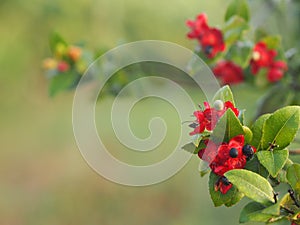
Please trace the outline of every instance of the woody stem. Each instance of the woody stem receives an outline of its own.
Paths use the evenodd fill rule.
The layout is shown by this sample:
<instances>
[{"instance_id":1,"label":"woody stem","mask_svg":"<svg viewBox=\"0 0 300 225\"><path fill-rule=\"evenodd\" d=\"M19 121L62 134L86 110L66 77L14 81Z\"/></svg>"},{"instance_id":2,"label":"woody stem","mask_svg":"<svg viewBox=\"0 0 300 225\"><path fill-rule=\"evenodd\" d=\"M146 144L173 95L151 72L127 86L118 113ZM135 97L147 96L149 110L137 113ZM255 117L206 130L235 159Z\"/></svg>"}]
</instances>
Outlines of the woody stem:
<instances>
[{"instance_id":1,"label":"woody stem","mask_svg":"<svg viewBox=\"0 0 300 225\"><path fill-rule=\"evenodd\" d=\"M299 155L300 154L300 150L291 150L289 151L290 155Z\"/></svg>"}]
</instances>

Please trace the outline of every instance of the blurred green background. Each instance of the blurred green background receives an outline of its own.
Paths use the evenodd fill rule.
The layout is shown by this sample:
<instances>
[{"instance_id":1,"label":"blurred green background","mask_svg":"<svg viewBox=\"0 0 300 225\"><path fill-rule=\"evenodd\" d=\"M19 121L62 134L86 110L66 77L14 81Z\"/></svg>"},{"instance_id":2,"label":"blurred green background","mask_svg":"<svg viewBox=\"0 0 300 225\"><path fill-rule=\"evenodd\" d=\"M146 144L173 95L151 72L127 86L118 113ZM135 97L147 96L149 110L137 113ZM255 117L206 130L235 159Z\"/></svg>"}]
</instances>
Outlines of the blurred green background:
<instances>
[{"instance_id":1,"label":"blurred green background","mask_svg":"<svg viewBox=\"0 0 300 225\"><path fill-rule=\"evenodd\" d=\"M1 126L0 189L0 225L46 225L50 224L65 225L119 225L123 224L138 225L155 225L159 224L178 225L189 225L238 224L239 211L246 201L230 209L214 208L209 196L207 185L207 178L201 179L198 173L198 160L195 156L183 170L167 181L153 186L137 188L122 186L109 182L92 171L81 156L73 137L71 116L73 93L62 93L52 99L48 97L47 90L48 81L43 75L41 64L42 59L50 55L47 36L53 31L58 31L71 43L85 40L87 48L94 49L104 47L113 48L119 43L148 39L154 39L174 42L192 49L194 44L185 38L186 31L185 20L193 17L200 12L207 12L210 25L222 25L223 18L228 0L179 0L167 1L155 0L151 1L123 0L78 0L70 1L54 0L50 1L34 0L30 1L12 0L0 0L0 66L1 70L0 95L1 113L0 122ZM148 105L159 104L162 117L166 116L167 125L177 122L168 134L169 141L179 136L176 132L181 125L174 109L167 104L158 100L149 100L136 107L133 112L137 119L146 123L133 124L134 130L142 137L148 136L147 124L153 109ZM256 89L249 95L242 85L233 89L238 98L237 102L240 108L247 108L249 117L253 114L256 99L264 92ZM102 128L105 141L116 155L126 155L113 136L110 125L105 117L101 117L97 122ZM97 105L104 108L106 115L114 98L106 98ZM194 98L197 99L198 93L194 93ZM204 99L198 98L199 103Z\"/></svg>"}]
</instances>

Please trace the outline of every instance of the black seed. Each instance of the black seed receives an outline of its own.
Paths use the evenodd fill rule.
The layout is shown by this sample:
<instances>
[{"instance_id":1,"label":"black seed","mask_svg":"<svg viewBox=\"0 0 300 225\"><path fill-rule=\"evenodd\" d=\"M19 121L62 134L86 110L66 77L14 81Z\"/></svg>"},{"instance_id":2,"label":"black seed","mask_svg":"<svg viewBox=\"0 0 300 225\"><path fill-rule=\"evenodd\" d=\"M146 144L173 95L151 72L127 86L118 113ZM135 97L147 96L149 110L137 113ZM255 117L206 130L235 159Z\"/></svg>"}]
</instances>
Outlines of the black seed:
<instances>
[{"instance_id":1,"label":"black seed","mask_svg":"<svg viewBox=\"0 0 300 225\"><path fill-rule=\"evenodd\" d=\"M254 154L254 151L251 145L247 144L243 146L242 150L243 154L247 157L247 160L252 159Z\"/></svg>"},{"instance_id":2,"label":"black seed","mask_svg":"<svg viewBox=\"0 0 300 225\"><path fill-rule=\"evenodd\" d=\"M209 45L205 47L204 50L205 54L207 55L211 54L211 53L213 49L213 47Z\"/></svg>"},{"instance_id":3,"label":"black seed","mask_svg":"<svg viewBox=\"0 0 300 225\"><path fill-rule=\"evenodd\" d=\"M238 155L238 150L235 148L231 148L229 154L232 158L236 158Z\"/></svg>"},{"instance_id":4,"label":"black seed","mask_svg":"<svg viewBox=\"0 0 300 225\"><path fill-rule=\"evenodd\" d=\"M227 186L231 184L227 178L223 176L223 177L220 178L221 182L225 185Z\"/></svg>"}]
</instances>

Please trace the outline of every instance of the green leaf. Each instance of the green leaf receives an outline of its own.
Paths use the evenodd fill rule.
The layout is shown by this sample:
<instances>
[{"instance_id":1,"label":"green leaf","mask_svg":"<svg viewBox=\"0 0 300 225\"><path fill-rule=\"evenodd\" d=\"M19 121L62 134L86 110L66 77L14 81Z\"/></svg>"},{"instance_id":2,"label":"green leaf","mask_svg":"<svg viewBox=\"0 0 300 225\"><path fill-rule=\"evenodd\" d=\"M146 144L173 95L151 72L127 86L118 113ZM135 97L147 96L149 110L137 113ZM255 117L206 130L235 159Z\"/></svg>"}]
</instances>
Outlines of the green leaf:
<instances>
[{"instance_id":1,"label":"green leaf","mask_svg":"<svg viewBox=\"0 0 300 225\"><path fill-rule=\"evenodd\" d=\"M256 202L250 202L243 208L240 214L239 222L241 223L250 222L248 221L257 222L266 222L270 220L273 216L269 214L266 214L262 213L262 210L266 208L261 204Z\"/></svg>"},{"instance_id":2,"label":"green leaf","mask_svg":"<svg viewBox=\"0 0 300 225\"><path fill-rule=\"evenodd\" d=\"M250 143L253 137L253 133L252 132L249 128L249 127L246 126L242 126L245 136L245 143Z\"/></svg>"},{"instance_id":3,"label":"green leaf","mask_svg":"<svg viewBox=\"0 0 300 225\"><path fill-rule=\"evenodd\" d=\"M249 8L246 0L233 0L228 7L225 14L225 21L227 21L233 16L237 15L241 17L246 21L249 21L250 14L249 12Z\"/></svg>"},{"instance_id":4,"label":"green leaf","mask_svg":"<svg viewBox=\"0 0 300 225\"><path fill-rule=\"evenodd\" d=\"M281 41L281 37L278 35L274 36L267 36L261 39L261 41L265 43L266 44L268 49L276 49L280 47Z\"/></svg>"},{"instance_id":5,"label":"green leaf","mask_svg":"<svg viewBox=\"0 0 300 225\"><path fill-rule=\"evenodd\" d=\"M277 204L272 204L272 205L262 210L262 213L271 215L278 216L280 215L280 202L275 203Z\"/></svg>"},{"instance_id":6,"label":"green leaf","mask_svg":"<svg viewBox=\"0 0 300 225\"><path fill-rule=\"evenodd\" d=\"M220 100L224 102L225 102L229 101L233 103L233 105L235 105L233 95L231 90L229 86L227 85L224 86L218 90L214 97L213 98L213 102L217 101L215 100Z\"/></svg>"},{"instance_id":7,"label":"green leaf","mask_svg":"<svg viewBox=\"0 0 300 225\"><path fill-rule=\"evenodd\" d=\"M287 147L291 143L295 137L299 128L300 118L300 106L289 106L278 110L272 115L267 119L263 127L262 145L261 148L268 150L270 149L270 143L276 143L280 147L276 149L283 149Z\"/></svg>"},{"instance_id":8,"label":"green leaf","mask_svg":"<svg viewBox=\"0 0 300 225\"><path fill-rule=\"evenodd\" d=\"M275 178L278 174L279 172L284 166L288 158L289 153L288 150L275 150L273 151L261 151L257 153L257 155L258 159L263 166L268 170L271 176Z\"/></svg>"},{"instance_id":9,"label":"green leaf","mask_svg":"<svg viewBox=\"0 0 300 225\"><path fill-rule=\"evenodd\" d=\"M78 77L74 74L72 72L68 72L66 73L62 73L57 75L52 78L51 79L49 89L49 96L53 97L54 96L59 92L61 91L65 91L69 89L75 85L78 81Z\"/></svg>"},{"instance_id":10,"label":"green leaf","mask_svg":"<svg viewBox=\"0 0 300 225\"><path fill-rule=\"evenodd\" d=\"M232 184L234 184L238 189L240 191L246 195L244 196L246 196L251 199L262 204L268 204L274 202L273 195L273 190L271 186L267 180L261 176L253 172L247 170L241 169L236 169L227 172L224 174Z\"/></svg>"},{"instance_id":11,"label":"green leaf","mask_svg":"<svg viewBox=\"0 0 300 225\"><path fill-rule=\"evenodd\" d=\"M245 167L245 169L249 170L258 174L265 178L267 178L269 176L269 172L267 171L265 167L262 166L258 159L256 154L255 154L252 160L248 161Z\"/></svg>"},{"instance_id":12,"label":"green leaf","mask_svg":"<svg viewBox=\"0 0 300 225\"><path fill-rule=\"evenodd\" d=\"M243 42L239 41L230 48L228 52L228 58L236 64L241 66L243 68L247 68L245 67L249 66L249 62L252 56L252 48L253 48L252 44L251 44L247 42Z\"/></svg>"},{"instance_id":13,"label":"green leaf","mask_svg":"<svg viewBox=\"0 0 300 225\"><path fill-rule=\"evenodd\" d=\"M231 109L228 109L218 122L211 135L212 140L216 143L228 142L229 140L238 135L243 135L244 131L242 126L239 120Z\"/></svg>"},{"instance_id":14,"label":"green leaf","mask_svg":"<svg viewBox=\"0 0 300 225\"><path fill-rule=\"evenodd\" d=\"M67 42L57 33L55 32L51 34L49 40L50 48L53 54L54 53L57 51L57 46L60 45L63 47L66 47L67 46Z\"/></svg>"},{"instance_id":15,"label":"green leaf","mask_svg":"<svg viewBox=\"0 0 300 225\"><path fill-rule=\"evenodd\" d=\"M184 150L191 153L196 154L199 152L195 153L196 151L196 145L195 147L194 143L190 142L192 143L185 144L182 148Z\"/></svg>"},{"instance_id":16,"label":"green leaf","mask_svg":"<svg viewBox=\"0 0 300 225\"><path fill-rule=\"evenodd\" d=\"M243 110L239 110L239 113L238 118L240 121L242 125L244 125L245 117L245 111L246 111L244 108Z\"/></svg>"},{"instance_id":17,"label":"green leaf","mask_svg":"<svg viewBox=\"0 0 300 225\"><path fill-rule=\"evenodd\" d=\"M251 129L253 133L253 136L251 144L253 146L258 150L260 149L261 141L262 137L262 133L263 127L265 123L265 121L272 115L270 114L266 114L261 116L256 120Z\"/></svg>"},{"instance_id":18,"label":"green leaf","mask_svg":"<svg viewBox=\"0 0 300 225\"><path fill-rule=\"evenodd\" d=\"M292 164L287 170L287 174L286 174L288 182L294 190L296 192L299 194L300 194L300 164Z\"/></svg>"},{"instance_id":19,"label":"green leaf","mask_svg":"<svg viewBox=\"0 0 300 225\"><path fill-rule=\"evenodd\" d=\"M247 22L242 18L238 16L234 16L229 20L227 21L223 30L225 43L226 43L227 47L230 46L239 40L240 40L245 31L249 29L249 26Z\"/></svg>"},{"instance_id":20,"label":"green leaf","mask_svg":"<svg viewBox=\"0 0 300 225\"><path fill-rule=\"evenodd\" d=\"M220 177L215 174L212 172L211 171L209 178L209 189L210 195L215 206L216 207L220 206L224 204L226 206L231 206L235 204L242 199L243 195L243 194L239 192L235 186L231 186L233 187L225 194L223 194L219 191L215 191L215 185L218 180Z\"/></svg>"}]
</instances>

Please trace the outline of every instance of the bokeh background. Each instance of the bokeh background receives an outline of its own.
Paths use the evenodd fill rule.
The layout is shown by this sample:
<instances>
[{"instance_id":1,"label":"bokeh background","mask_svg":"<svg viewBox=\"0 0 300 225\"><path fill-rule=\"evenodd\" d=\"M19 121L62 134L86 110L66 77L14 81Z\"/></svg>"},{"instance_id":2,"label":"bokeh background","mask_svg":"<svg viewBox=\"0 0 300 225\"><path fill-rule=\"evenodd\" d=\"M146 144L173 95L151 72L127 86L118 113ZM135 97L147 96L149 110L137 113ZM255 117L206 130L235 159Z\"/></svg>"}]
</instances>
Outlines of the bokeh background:
<instances>
[{"instance_id":1,"label":"bokeh background","mask_svg":"<svg viewBox=\"0 0 300 225\"><path fill-rule=\"evenodd\" d=\"M192 49L194 43L186 39L185 20L205 11L209 18L209 25L222 26L228 0L180 0L166 1L156 0L150 1L126 0L75 0L71 1L59 0L46 1L40 0L25 1L17 0L0 0L0 6L0 110L0 138L0 224L7 225L81 225L85 224L94 225L156 225L160 224L177 225L200 225L238 224L239 210L247 201L228 209L213 207L207 188L207 177L201 179L198 173L199 160L195 157L176 175L167 181L153 186L137 188L123 186L109 182L91 170L80 154L74 139L71 120L73 92L62 93L53 98L49 98L47 90L48 82L44 76L41 66L42 59L50 55L48 36L53 31L58 31L71 43L84 41L91 50L104 47L112 48L121 43L147 39L171 41ZM178 137L177 132L181 125L174 109L169 105L156 99L141 102L133 111L132 127L137 136L147 137L148 133L147 125L150 117L158 114L165 118L167 124L171 126L164 146L167 150ZM296 43L296 39L291 39L291 35L284 35L298 29L299 22L284 18L277 23L275 12L258 0L251 0L253 26L263 22L268 29L283 36L283 43L287 48ZM115 139L107 117L113 98L108 96L97 104L103 110L96 120L106 144L116 156L128 158L124 148ZM265 91L254 88L251 92L242 85L234 88L238 106L247 109L247 116L252 117L255 107L255 102ZM191 91L196 102L202 102L196 91ZM158 105L160 110L154 111L152 104ZM284 1L272 1L279 4Z\"/></svg>"}]
</instances>

